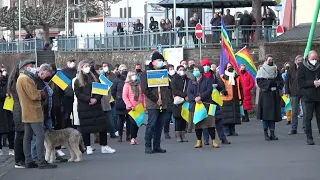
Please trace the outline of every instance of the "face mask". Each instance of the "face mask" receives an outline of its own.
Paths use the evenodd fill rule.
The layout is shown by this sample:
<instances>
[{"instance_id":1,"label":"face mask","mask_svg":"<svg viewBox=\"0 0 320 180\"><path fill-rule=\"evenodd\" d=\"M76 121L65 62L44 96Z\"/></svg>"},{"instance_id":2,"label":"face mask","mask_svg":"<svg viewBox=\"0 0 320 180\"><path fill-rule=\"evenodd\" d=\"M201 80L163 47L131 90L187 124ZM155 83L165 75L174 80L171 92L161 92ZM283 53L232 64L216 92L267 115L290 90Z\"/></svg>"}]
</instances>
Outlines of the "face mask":
<instances>
[{"instance_id":1,"label":"face mask","mask_svg":"<svg viewBox=\"0 0 320 180\"><path fill-rule=\"evenodd\" d=\"M75 66L75 62L71 62L69 65L69 68L74 68Z\"/></svg>"},{"instance_id":2,"label":"face mask","mask_svg":"<svg viewBox=\"0 0 320 180\"><path fill-rule=\"evenodd\" d=\"M137 74L138 73L141 73L143 71L140 69L136 69Z\"/></svg>"},{"instance_id":3,"label":"face mask","mask_svg":"<svg viewBox=\"0 0 320 180\"><path fill-rule=\"evenodd\" d=\"M36 68L32 67L33 68L30 68L29 72L33 74L36 74Z\"/></svg>"},{"instance_id":4,"label":"face mask","mask_svg":"<svg viewBox=\"0 0 320 180\"><path fill-rule=\"evenodd\" d=\"M241 72L243 75L246 71L247 70L241 70Z\"/></svg>"},{"instance_id":5,"label":"face mask","mask_svg":"<svg viewBox=\"0 0 320 180\"><path fill-rule=\"evenodd\" d=\"M164 62L162 61L158 61L157 67L160 68L162 68L164 66Z\"/></svg>"},{"instance_id":6,"label":"face mask","mask_svg":"<svg viewBox=\"0 0 320 180\"><path fill-rule=\"evenodd\" d=\"M128 73L128 71L122 71L122 73L121 74L126 77Z\"/></svg>"},{"instance_id":7,"label":"face mask","mask_svg":"<svg viewBox=\"0 0 320 180\"><path fill-rule=\"evenodd\" d=\"M199 77L201 75L200 71L196 70L197 71L193 71L193 75L196 77Z\"/></svg>"},{"instance_id":8,"label":"face mask","mask_svg":"<svg viewBox=\"0 0 320 180\"><path fill-rule=\"evenodd\" d=\"M228 72L234 72L234 67L233 69L232 67L228 69Z\"/></svg>"},{"instance_id":9,"label":"face mask","mask_svg":"<svg viewBox=\"0 0 320 180\"><path fill-rule=\"evenodd\" d=\"M195 65L194 64L190 65L191 66L187 69L193 70L193 69Z\"/></svg>"},{"instance_id":10,"label":"face mask","mask_svg":"<svg viewBox=\"0 0 320 180\"><path fill-rule=\"evenodd\" d=\"M317 60L311 60L309 61L314 67L317 62Z\"/></svg>"},{"instance_id":11,"label":"face mask","mask_svg":"<svg viewBox=\"0 0 320 180\"><path fill-rule=\"evenodd\" d=\"M90 72L90 67L85 67L84 69L83 67L83 71L86 75L87 74Z\"/></svg>"},{"instance_id":12,"label":"face mask","mask_svg":"<svg viewBox=\"0 0 320 180\"><path fill-rule=\"evenodd\" d=\"M46 77L43 81L45 82L49 82L51 79L51 77Z\"/></svg>"},{"instance_id":13,"label":"face mask","mask_svg":"<svg viewBox=\"0 0 320 180\"><path fill-rule=\"evenodd\" d=\"M2 73L2 76L6 76L7 74L6 70L5 72L4 70Z\"/></svg>"},{"instance_id":14,"label":"face mask","mask_svg":"<svg viewBox=\"0 0 320 180\"><path fill-rule=\"evenodd\" d=\"M134 81L138 80L137 79L137 77L138 76L135 75L131 76L131 80Z\"/></svg>"},{"instance_id":15,"label":"face mask","mask_svg":"<svg viewBox=\"0 0 320 180\"><path fill-rule=\"evenodd\" d=\"M170 76L173 76L175 74L175 70L170 70L169 73Z\"/></svg>"},{"instance_id":16,"label":"face mask","mask_svg":"<svg viewBox=\"0 0 320 180\"><path fill-rule=\"evenodd\" d=\"M104 70L102 70L104 69L100 70L100 74L103 75L104 74Z\"/></svg>"},{"instance_id":17,"label":"face mask","mask_svg":"<svg viewBox=\"0 0 320 180\"><path fill-rule=\"evenodd\" d=\"M204 72L209 72L210 68L209 66L204 66L203 69L204 67Z\"/></svg>"},{"instance_id":18,"label":"face mask","mask_svg":"<svg viewBox=\"0 0 320 180\"><path fill-rule=\"evenodd\" d=\"M106 72L110 71L109 70L109 68L107 67L103 67L103 71Z\"/></svg>"},{"instance_id":19,"label":"face mask","mask_svg":"<svg viewBox=\"0 0 320 180\"><path fill-rule=\"evenodd\" d=\"M185 71L178 71L178 73L180 76L184 76L185 75Z\"/></svg>"},{"instance_id":20,"label":"face mask","mask_svg":"<svg viewBox=\"0 0 320 180\"><path fill-rule=\"evenodd\" d=\"M273 61L269 62L268 63L269 66L273 66L275 64L272 62Z\"/></svg>"}]
</instances>

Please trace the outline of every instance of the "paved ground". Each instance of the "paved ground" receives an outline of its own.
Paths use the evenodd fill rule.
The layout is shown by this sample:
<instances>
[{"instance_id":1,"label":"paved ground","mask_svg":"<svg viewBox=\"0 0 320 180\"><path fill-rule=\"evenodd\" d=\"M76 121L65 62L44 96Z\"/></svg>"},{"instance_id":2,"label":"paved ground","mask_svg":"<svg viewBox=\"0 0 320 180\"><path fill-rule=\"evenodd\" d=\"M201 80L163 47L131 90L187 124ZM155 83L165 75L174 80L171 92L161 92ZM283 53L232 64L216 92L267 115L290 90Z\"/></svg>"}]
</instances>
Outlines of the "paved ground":
<instances>
[{"instance_id":1,"label":"paved ground","mask_svg":"<svg viewBox=\"0 0 320 180\"><path fill-rule=\"evenodd\" d=\"M169 151L165 154L160 154L148 155L144 154L143 137L143 128L138 138L142 144L137 146L132 146L127 143L118 143L113 139L108 144L118 151L114 154L101 154L98 149L92 156L85 155L83 161L79 163L68 163L58 164L59 168L52 170L24 169L11 169L0 177L1 180L107 180L162 180L166 179L171 180L192 180L196 179L203 180L210 180L214 179L227 180L319 180L320 144L319 135L315 129L314 135L317 145L313 146L309 146L305 145L305 136L300 128L298 136L288 136L289 126L285 126L285 121L277 125L277 133L280 140L276 141L264 142L260 121L253 121L236 127L240 136L236 137L230 137L231 145L225 145L218 149L214 149L210 146L200 149L194 149L193 146L195 142L195 134L188 134L188 138L191 142L178 144L174 139L170 140L163 140L161 145Z\"/></svg>"}]
</instances>

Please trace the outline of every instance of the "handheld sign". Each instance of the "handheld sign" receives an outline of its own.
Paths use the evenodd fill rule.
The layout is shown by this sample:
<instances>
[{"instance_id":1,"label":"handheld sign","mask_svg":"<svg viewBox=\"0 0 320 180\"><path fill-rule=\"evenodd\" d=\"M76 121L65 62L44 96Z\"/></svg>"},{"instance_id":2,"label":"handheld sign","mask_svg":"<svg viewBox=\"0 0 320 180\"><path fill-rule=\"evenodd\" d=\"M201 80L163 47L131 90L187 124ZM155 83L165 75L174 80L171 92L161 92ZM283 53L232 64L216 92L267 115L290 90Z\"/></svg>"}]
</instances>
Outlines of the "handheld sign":
<instances>
[{"instance_id":1,"label":"handheld sign","mask_svg":"<svg viewBox=\"0 0 320 180\"><path fill-rule=\"evenodd\" d=\"M148 87L156 87L169 86L168 72L165 68L164 70L148 70L147 73L147 77Z\"/></svg>"}]
</instances>

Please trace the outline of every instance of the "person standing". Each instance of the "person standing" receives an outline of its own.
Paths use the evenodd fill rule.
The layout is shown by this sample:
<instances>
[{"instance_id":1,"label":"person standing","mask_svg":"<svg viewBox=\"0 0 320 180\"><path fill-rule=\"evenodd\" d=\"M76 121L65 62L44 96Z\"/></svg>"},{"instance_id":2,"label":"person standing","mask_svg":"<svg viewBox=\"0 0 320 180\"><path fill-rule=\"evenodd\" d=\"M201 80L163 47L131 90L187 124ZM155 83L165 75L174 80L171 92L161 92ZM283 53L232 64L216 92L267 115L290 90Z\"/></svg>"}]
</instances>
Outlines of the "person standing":
<instances>
[{"instance_id":1,"label":"person standing","mask_svg":"<svg viewBox=\"0 0 320 180\"><path fill-rule=\"evenodd\" d=\"M299 93L298 86L297 72L299 64L300 63L303 61L303 57L302 55L298 55L295 59L294 65L290 66L285 79L285 94L286 96L291 98L292 100L292 125L291 130L289 133L289 135L293 135L297 134L298 122L298 118L299 112L300 100L302 99L302 95L303 94Z\"/></svg>"},{"instance_id":2,"label":"person standing","mask_svg":"<svg viewBox=\"0 0 320 180\"><path fill-rule=\"evenodd\" d=\"M159 31L159 25L158 21L156 21L155 22L154 17L151 16L150 18L149 29L151 32L152 33L150 37L151 39L151 46L155 46L159 44L157 43L160 42L160 37L158 33Z\"/></svg>"},{"instance_id":3,"label":"person standing","mask_svg":"<svg viewBox=\"0 0 320 180\"><path fill-rule=\"evenodd\" d=\"M144 71L141 77L141 87L144 94L146 98L146 105L148 112L148 123L146 128L145 137L145 154L160 153L166 153L166 150L161 148L160 144L161 144L162 123L166 117L167 113L166 111L168 103L168 99L167 97L168 91L168 87L148 87L147 73L148 72ZM163 61L164 61L164 57L158 52L154 52L151 57L151 61L148 66L148 70L158 70L165 69ZM153 149L152 146L152 139L153 141Z\"/></svg>"},{"instance_id":4,"label":"person standing","mask_svg":"<svg viewBox=\"0 0 320 180\"><path fill-rule=\"evenodd\" d=\"M257 119L262 120L262 123L264 131L264 136L266 141L273 140L278 140L275 134L275 122L279 122L282 120L281 115L281 109L280 104L281 98L280 93L283 87L283 82L280 74L277 67L274 63L272 55L268 55L264 63L257 73L256 80L258 85L260 89L258 104L257 113ZM270 129L270 137L268 131Z\"/></svg>"},{"instance_id":5,"label":"person standing","mask_svg":"<svg viewBox=\"0 0 320 180\"><path fill-rule=\"evenodd\" d=\"M35 65L35 61L31 60L28 60L21 63L19 67L21 72L17 80L17 84L16 86L18 95L20 99L20 103L22 112L22 122L24 122L24 133L23 148L25 156L25 160L26 168L35 168L39 167L41 169L54 168L58 167L56 165L50 164L45 160L44 153L44 132L43 128L44 116L41 103L42 101L47 99L44 91L38 90L34 80L36 71ZM34 162L31 155L31 141L34 134L36 135L37 163Z\"/></svg>"},{"instance_id":6,"label":"person standing","mask_svg":"<svg viewBox=\"0 0 320 180\"><path fill-rule=\"evenodd\" d=\"M171 139L170 132L170 122L172 122L173 104L172 88L171 86L172 80L174 76L176 73L175 69L174 71L174 66L171 64L170 64L166 66L168 71L169 82L168 95L167 93L168 98L167 115L167 116L163 124L164 130L165 139Z\"/></svg>"},{"instance_id":7,"label":"person standing","mask_svg":"<svg viewBox=\"0 0 320 180\"><path fill-rule=\"evenodd\" d=\"M176 17L176 22L175 27L177 30L177 35L179 39L178 45L183 45L183 41L182 43L184 36L185 38L186 34L184 27L185 27L185 23L183 19L179 16Z\"/></svg>"},{"instance_id":8,"label":"person standing","mask_svg":"<svg viewBox=\"0 0 320 180\"><path fill-rule=\"evenodd\" d=\"M91 146L90 139L90 133L99 133L99 142L101 146L101 153L113 153L116 151L109 146L108 147L107 140L107 131L106 133L107 125L106 116L105 116L102 108L101 101L102 96L98 95L92 94L92 82L98 82L97 78L91 71L90 73L90 68L89 61L84 60L79 63L78 68L78 73L77 78L74 83L74 91L77 98L78 103L77 107L80 124L80 131L82 135L87 154L93 154L93 150Z\"/></svg>"},{"instance_id":9,"label":"person standing","mask_svg":"<svg viewBox=\"0 0 320 180\"><path fill-rule=\"evenodd\" d=\"M210 22L211 26L212 36L212 43L218 43L220 42L220 38L221 20L220 16L216 13L214 13L212 18Z\"/></svg>"},{"instance_id":10,"label":"person standing","mask_svg":"<svg viewBox=\"0 0 320 180\"><path fill-rule=\"evenodd\" d=\"M255 85L255 83L252 77L247 71L245 65L242 64L240 67L241 75L240 73L241 86L242 84L244 98L243 102L244 116L242 116L242 122L247 122L251 121L249 119L248 111L251 110L252 110L252 96L251 91Z\"/></svg>"},{"instance_id":11,"label":"person standing","mask_svg":"<svg viewBox=\"0 0 320 180\"><path fill-rule=\"evenodd\" d=\"M191 28L195 28L196 24L201 23L201 21L197 13L192 14L194 15L189 19L189 27ZM192 31L191 33L191 37L192 36L195 47L198 47L199 40L197 39L195 35L195 31Z\"/></svg>"},{"instance_id":12,"label":"person standing","mask_svg":"<svg viewBox=\"0 0 320 180\"><path fill-rule=\"evenodd\" d=\"M266 12L266 16L265 14L262 18L263 23L264 21L264 37L266 42L270 42L270 41L272 37L272 27L275 21L276 21L275 17L271 14L269 7Z\"/></svg>"},{"instance_id":13,"label":"person standing","mask_svg":"<svg viewBox=\"0 0 320 180\"><path fill-rule=\"evenodd\" d=\"M249 45L249 41L250 37L249 37L251 30L251 29L253 22L252 18L249 14L247 10L246 11L245 9L244 14L240 19L239 23L242 30L243 38L243 40L242 41L244 45Z\"/></svg>"},{"instance_id":14,"label":"person standing","mask_svg":"<svg viewBox=\"0 0 320 180\"><path fill-rule=\"evenodd\" d=\"M223 15L223 19L227 29L228 29L227 34L228 32L228 36L230 40L231 42L232 40L232 34L233 30L235 27L235 17L230 14L230 9L227 9L226 12L227 13L224 17Z\"/></svg>"},{"instance_id":15,"label":"person standing","mask_svg":"<svg viewBox=\"0 0 320 180\"><path fill-rule=\"evenodd\" d=\"M311 122L313 118L314 112L316 117L318 127L318 131L320 134L320 87L319 89L320 83L319 81L320 77L320 66L319 59L318 55L316 51L313 50L308 53L307 59L297 65L299 66L297 76L298 74L298 84L299 92L303 95L302 99L303 99L305 106L304 120L305 126L305 131L307 138L307 145L314 145L315 143L313 139Z\"/></svg>"}]
</instances>

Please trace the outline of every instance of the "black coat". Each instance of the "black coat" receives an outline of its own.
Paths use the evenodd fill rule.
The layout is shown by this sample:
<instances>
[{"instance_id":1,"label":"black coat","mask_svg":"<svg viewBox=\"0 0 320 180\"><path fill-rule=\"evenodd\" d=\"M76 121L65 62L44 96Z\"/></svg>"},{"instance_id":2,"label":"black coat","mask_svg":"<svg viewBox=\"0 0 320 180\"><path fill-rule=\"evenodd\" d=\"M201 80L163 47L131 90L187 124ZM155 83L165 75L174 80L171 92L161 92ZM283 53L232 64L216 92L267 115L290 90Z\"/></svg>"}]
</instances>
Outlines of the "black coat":
<instances>
[{"instance_id":1,"label":"black coat","mask_svg":"<svg viewBox=\"0 0 320 180\"><path fill-rule=\"evenodd\" d=\"M317 89L314 85L314 81L320 79L320 63L318 62L315 67L308 62L310 61L306 61L305 59L305 61L299 64L298 73L298 83L299 91L303 96L304 101L315 101L319 102L320 100L320 90L319 86Z\"/></svg>"},{"instance_id":2,"label":"black coat","mask_svg":"<svg viewBox=\"0 0 320 180\"><path fill-rule=\"evenodd\" d=\"M125 104L122 97L123 88L125 83L125 77L121 75L113 81L113 84L111 88L111 94L114 99L115 99L115 103L117 114L121 115L122 114L126 114L126 109Z\"/></svg>"},{"instance_id":3,"label":"black coat","mask_svg":"<svg viewBox=\"0 0 320 180\"><path fill-rule=\"evenodd\" d=\"M251 16L248 14L244 14L240 19L239 23L241 26L241 28L251 28L252 23L253 25L253 20Z\"/></svg>"},{"instance_id":4,"label":"black coat","mask_svg":"<svg viewBox=\"0 0 320 180\"><path fill-rule=\"evenodd\" d=\"M183 98L187 97L187 92L188 84L190 80L188 79L186 75L182 78L180 75L176 74L177 75L174 75L172 80L171 83L172 93L173 97L176 96L182 97ZM183 104L183 103L179 105L173 105L172 111L174 119L175 118L182 118L181 115L181 108Z\"/></svg>"},{"instance_id":5,"label":"black coat","mask_svg":"<svg viewBox=\"0 0 320 180\"><path fill-rule=\"evenodd\" d=\"M211 84L216 84L219 85L215 88L220 92L225 90L225 86L223 82L221 80L220 76L217 76L214 72L210 70L212 74L211 78L209 79L211 82ZM223 120L223 114L221 110L222 110L221 108L216 102L212 101L212 103L217 105L217 106L215 114L215 120L218 121L219 121Z\"/></svg>"},{"instance_id":6,"label":"black coat","mask_svg":"<svg viewBox=\"0 0 320 180\"><path fill-rule=\"evenodd\" d=\"M277 77L273 79L258 78L256 79L258 87L260 88L258 105L257 110L257 119L261 120L272 121L278 122L282 120L281 113L281 109L280 102L282 101L280 93L283 87L283 81L281 76L279 72L278 73ZM271 91L272 86L277 88L277 90L273 91Z\"/></svg>"},{"instance_id":7,"label":"black coat","mask_svg":"<svg viewBox=\"0 0 320 180\"><path fill-rule=\"evenodd\" d=\"M102 96L98 95L91 95L92 89L92 82L94 82L93 78L89 75L84 75L84 81L86 82L85 86L81 87L79 85L79 79L76 80L74 86L74 91L76 96L78 100L78 112L80 123L81 132L84 133L96 133L106 131L107 125L107 118L104 113L102 109L101 100ZM97 101L97 103L93 105L89 105L89 103L91 98L95 98Z\"/></svg>"},{"instance_id":8,"label":"black coat","mask_svg":"<svg viewBox=\"0 0 320 180\"><path fill-rule=\"evenodd\" d=\"M290 67L287 73L285 80L285 94L289 94L292 98L293 97L299 96L298 87L297 70L297 65L294 65Z\"/></svg>"},{"instance_id":9,"label":"black coat","mask_svg":"<svg viewBox=\"0 0 320 180\"><path fill-rule=\"evenodd\" d=\"M14 131L14 125L13 121L12 114L11 112L3 109L3 106L5 101L7 90L7 79L4 79L0 80L0 134L3 134Z\"/></svg>"},{"instance_id":10,"label":"black coat","mask_svg":"<svg viewBox=\"0 0 320 180\"><path fill-rule=\"evenodd\" d=\"M210 105L212 102L211 94L212 92L212 85L211 81L207 78L203 76L202 76L199 82L199 84L196 79L191 80L189 83L187 92L190 104L189 106L189 110L190 112L194 112L195 108L195 98L198 96L202 97L201 98L201 100L208 111Z\"/></svg>"},{"instance_id":11,"label":"black coat","mask_svg":"<svg viewBox=\"0 0 320 180\"><path fill-rule=\"evenodd\" d=\"M77 69L75 68L63 68L61 72L72 81L72 79L76 77L77 71ZM64 92L66 94L64 95L70 98L71 96L73 99L74 94L71 83L70 83L67 88L66 88Z\"/></svg>"}]
</instances>

